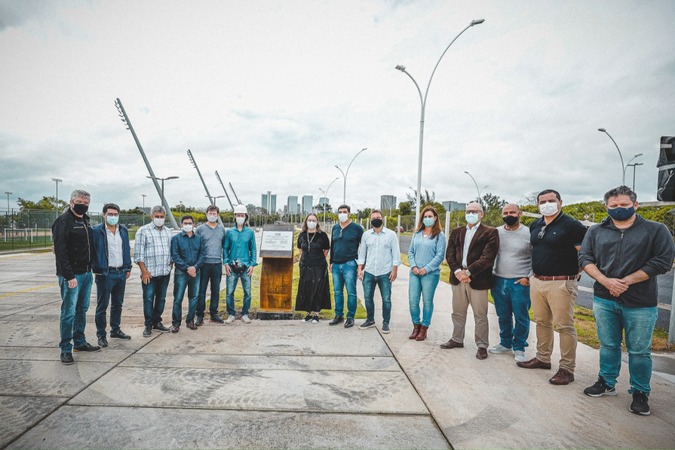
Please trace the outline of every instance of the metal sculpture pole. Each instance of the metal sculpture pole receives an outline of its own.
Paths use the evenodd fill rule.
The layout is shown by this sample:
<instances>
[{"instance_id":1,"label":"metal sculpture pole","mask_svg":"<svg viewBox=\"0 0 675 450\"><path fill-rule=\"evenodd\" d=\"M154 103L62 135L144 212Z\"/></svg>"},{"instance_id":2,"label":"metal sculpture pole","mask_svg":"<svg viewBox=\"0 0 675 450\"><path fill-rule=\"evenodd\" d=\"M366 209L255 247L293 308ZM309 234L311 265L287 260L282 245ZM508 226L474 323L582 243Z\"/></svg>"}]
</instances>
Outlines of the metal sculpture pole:
<instances>
[{"instance_id":1,"label":"metal sculpture pole","mask_svg":"<svg viewBox=\"0 0 675 450\"><path fill-rule=\"evenodd\" d=\"M196 169L205 191L211 205L216 205L216 197L212 196L211 195L201 173L190 149L188 149L187 152L190 161L195 169ZM218 221L222 226L222 221L220 215L218 215Z\"/></svg>"},{"instance_id":2,"label":"metal sculpture pole","mask_svg":"<svg viewBox=\"0 0 675 450\"><path fill-rule=\"evenodd\" d=\"M238 204L243 204L238 197L235 190L234 189L231 183L228 183L231 189Z\"/></svg>"},{"instance_id":3,"label":"metal sculpture pole","mask_svg":"<svg viewBox=\"0 0 675 450\"><path fill-rule=\"evenodd\" d=\"M119 115L123 123L126 127L126 129L130 131L135 141L147 168L159 196L166 211L172 226L175 229L179 229L178 225L172 213L167 200L164 196L153 170L145 154L140 142L119 98L116 98L115 105L118 109Z\"/></svg>"},{"instance_id":4,"label":"metal sculpture pole","mask_svg":"<svg viewBox=\"0 0 675 450\"><path fill-rule=\"evenodd\" d=\"M233 211L234 211L234 207L232 203L228 193L221 179L217 170L216 169L215 174L218 180L222 187L228 201Z\"/></svg>"}]
</instances>

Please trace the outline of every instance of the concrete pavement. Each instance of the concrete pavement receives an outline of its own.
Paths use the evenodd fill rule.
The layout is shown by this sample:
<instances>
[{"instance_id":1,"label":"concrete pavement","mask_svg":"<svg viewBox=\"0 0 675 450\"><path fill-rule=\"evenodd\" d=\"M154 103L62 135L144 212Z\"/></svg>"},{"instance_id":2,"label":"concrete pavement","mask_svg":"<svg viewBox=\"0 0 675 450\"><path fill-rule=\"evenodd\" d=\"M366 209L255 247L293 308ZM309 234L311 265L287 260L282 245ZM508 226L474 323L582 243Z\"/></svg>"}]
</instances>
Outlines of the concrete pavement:
<instances>
[{"instance_id":1,"label":"concrete pavement","mask_svg":"<svg viewBox=\"0 0 675 450\"><path fill-rule=\"evenodd\" d=\"M97 353L75 353L76 365L62 366L58 358L60 300L54 274L53 254L0 255L0 448L158 448L204 447L209 448L370 448L575 447L672 448L675 436L675 383L655 375L652 380L651 417L635 416L628 411L627 368L624 363L616 397L595 399L584 396L582 390L596 380L598 351L579 344L576 379L570 386L554 387L547 382L554 371L517 369L511 355L490 355L486 361L476 360L472 318L468 322L464 349L443 350L438 347L450 337L451 290L447 284L439 283L428 341L408 341L407 268L402 267L393 289L392 334L380 334L380 310L377 306L378 329L361 330L295 321L254 321L250 326L238 321L231 325L206 324L195 332L182 326L178 334L156 333L150 338L142 338L141 288L136 267L128 285L122 328L133 337L130 341L109 340L110 346ZM95 308L95 289L88 315L87 338L96 344L93 316ZM497 337L496 315L490 308L491 338ZM170 323L171 302L168 298L163 322ZM533 355L535 343L533 326L527 355Z\"/></svg>"}]
</instances>

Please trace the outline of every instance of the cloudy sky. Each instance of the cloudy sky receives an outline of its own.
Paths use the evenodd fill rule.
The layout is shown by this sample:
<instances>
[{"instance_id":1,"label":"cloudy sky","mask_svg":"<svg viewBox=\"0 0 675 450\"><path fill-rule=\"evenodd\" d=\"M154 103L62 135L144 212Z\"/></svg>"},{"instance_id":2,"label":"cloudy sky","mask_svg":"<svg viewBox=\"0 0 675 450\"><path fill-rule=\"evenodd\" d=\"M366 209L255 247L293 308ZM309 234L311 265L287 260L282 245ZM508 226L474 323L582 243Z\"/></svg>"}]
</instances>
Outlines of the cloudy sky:
<instances>
[{"instance_id":1,"label":"cloudy sky","mask_svg":"<svg viewBox=\"0 0 675 450\"><path fill-rule=\"evenodd\" d=\"M78 187L91 191L94 210L111 200L127 209L139 205L147 193L146 207L159 201L131 134L119 120L113 100L120 97L157 176L180 176L165 184L169 204L206 205L205 193L185 151L191 149L213 195L223 195L214 173L217 169L225 183L231 182L243 202L259 205L262 192L276 193L279 209L290 195L317 195L337 176L328 196L335 207L342 201L342 177L335 164L345 169L358 150L368 147L354 162L348 175L347 202L357 209L379 206L380 194L395 194L400 202L417 182L420 98L411 79L393 67L402 63L424 91L436 61L453 38L475 18L486 21L466 31L447 52L434 75L427 102L422 185L440 200L472 200L477 190L465 170L474 176L482 190L521 203L529 193L550 187L560 190L566 203L599 199L606 190L621 183L621 163L613 142L596 129L604 126L620 146L626 162L639 152L636 187L640 200L655 200L659 137L675 134L675 1L386 1L382 0L122 1L0 1L0 187L16 196L34 200L54 193L53 177L61 178L60 197ZM632 184L631 167L625 177Z\"/></svg>"}]
</instances>

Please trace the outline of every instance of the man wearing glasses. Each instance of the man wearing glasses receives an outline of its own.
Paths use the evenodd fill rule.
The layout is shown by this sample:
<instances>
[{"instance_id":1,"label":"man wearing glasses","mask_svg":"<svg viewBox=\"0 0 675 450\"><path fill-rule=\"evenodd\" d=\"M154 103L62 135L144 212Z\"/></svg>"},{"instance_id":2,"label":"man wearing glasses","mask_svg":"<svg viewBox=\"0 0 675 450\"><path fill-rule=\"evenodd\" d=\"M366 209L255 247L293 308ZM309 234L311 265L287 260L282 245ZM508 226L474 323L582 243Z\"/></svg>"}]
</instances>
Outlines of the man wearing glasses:
<instances>
[{"instance_id":1,"label":"man wearing glasses","mask_svg":"<svg viewBox=\"0 0 675 450\"><path fill-rule=\"evenodd\" d=\"M344 321L344 290L346 286L348 296L347 309L348 307L347 319L344 324L345 328L353 327L357 304L356 284L357 274L357 261L359 245L363 234L363 228L359 225L352 222L349 217L350 209L349 205L341 205L338 209L338 215L339 223L333 226L331 235L330 266L333 278L335 306L335 316L328 325L336 325Z\"/></svg>"},{"instance_id":2,"label":"man wearing glasses","mask_svg":"<svg viewBox=\"0 0 675 450\"><path fill-rule=\"evenodd\" d=\"M537 352L535 357L525 362L516 362L519 367L530 369L551 369L551 357L554 340L554 326L560 334L560 350L561 356L558 372L548 381L555 385L567 385L574 380L574 375L577 341L577 335L574 323L574 306L578 291L579 268L578 253L587 229L579 221L561 212L562 201L559 192L548 188L537 195L537 200L542 217L533 222L530 228L530 242L532 246L532 269L534 274L530 281L530 295L536 324Z\"/></svg>"}]
</instances>

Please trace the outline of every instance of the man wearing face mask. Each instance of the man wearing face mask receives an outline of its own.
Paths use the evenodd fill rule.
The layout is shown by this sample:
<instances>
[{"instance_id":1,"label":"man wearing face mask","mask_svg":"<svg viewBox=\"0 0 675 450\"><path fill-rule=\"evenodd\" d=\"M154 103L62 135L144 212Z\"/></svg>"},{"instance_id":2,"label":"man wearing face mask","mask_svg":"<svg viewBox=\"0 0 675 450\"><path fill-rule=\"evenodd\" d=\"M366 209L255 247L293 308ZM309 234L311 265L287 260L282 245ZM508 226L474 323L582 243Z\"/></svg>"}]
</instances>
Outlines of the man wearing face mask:
<instances>
[{"instance_id":1,"label":"man wearing face mask","mask_svg":"<svg viewBox=\"0 0 675 450\"><path fill-rule=\"evenodd\" d=\"M97 302L95 319L99 346L108 347L106 332L106 317L108 305L110 304L110 324L111 328L110 337L125 340L132 338L120 329L126 282L130 275L132 267L128 231L126 227L118 223L120 210L119 206L113 203L108 203L103 208L103 217L104 223L93 227L93 236L94 258L92 262L92 268L94 273L97 293Z\"/></svg>"},{"instance_id":2,"label":"man wearing face mask","mask_svg":"<svg viewBox=\"0 0 675 450\"><path fill-rule=\"evenodd\" d=\"M188 311L186 319L186 326L192 330L196 330L197 326L194 322L200 283L200 270L203 264L205 252L204 242L200 236L193 232L194 220L191 215L184 215L181 219L181 232L171 238L171 257L175 265L174 278L174 298L172 314L172 325L170 329L172 333L178 333L182 319L182 302L187 287L188 293Z\"/></svg>"},{"instance_id":3,"label":"man wearing face mask","mask_svg":"<svg viewBox=\"0 0 675 450\"><path fill-rule=\"evenodd\" d=\"M333 226L331 234L330 267L333 278L335 306L335 316L328 325L336 325L344 321L344 288L346 287L348 296L347 309L347 321L343 324L345 328L353 327L357 304L356 284L357 274L357 259L359 246L364 229L359 225L352 222L349 217L350 209L349 205L341 205L338 209L338 217L339 223Z\"/></svg>"},{"instance_id":4,"label":"man wearing face mask","mask_svg":"<svg viewBox=\"0 0 675 450\"><path fill-rule=\"evenodd\" d=\"M507 204L502 209L502 218L505 224L497 228L500 242L493 272L494 280L491 291L499 321L500 335L500 343L489 349L490 354L513 353L517 363L526 361L524 350L527 345L530 327L529 311L530 307L529 278L532 274L531 263L532 247L530 243L530 234L528 228L519 223L522 213L519 207L514 204Z\"/></svg>"},{"instance_id":5,"label":"man wearing face mask","mask_svg":"<svg viewBox=\"0 0 675 450\"><path fill-rule=\"evenodd\" d=\"M196 310L196 325L201 326L203 321L207 288L210 282L210 303L209 307L210 319L213 322L222 324L224 322L218 313L220 288L223 266L223 245L226 231L223 225L218 221L219 215L219 208L215 205L210 205L206 210L207 223L196 228L195 233L204 240L205 249L204 262L201 268L200 273L199 293Z\"/></svg>"},{"instance_id":6,"label":"man wearing face mask","mask_svg":"<svg viewBox=\"0 0 675 450\"><path fill-rule=\"evenodd\" d=\"M562 201L559 193L551 188L538 193L537 200L542 217L533 222L530 227L530 242L532 246L532 263L533 275L530 281L530 295L536 324L537 352L535 357L525 362L516 362L519 367L530 369L551 369L551 358L554 342L554 326L560 336L560 350L561 356L558 372L548 381L555 385L566 385L574 381L577 340L577 335L574 320L574 306L578 291L579 267L578 254L586 229L579 221L561 212Z\"/></svg>"},{"instance_id":7,"label":"man wearing face mask","mask_svg":"<svg viewBox=\"0 0 675 450\"><path fill-rule=\"evenodd\" d=\"M359 329L367 329L375 326L374 315L375 311L374 298L375 287L378 286L382 299L382 311L383 321L381 331L386 334L390 332L389 325L391 313L391 285L397 276L397 271L400 264L400 250L396 233L384 227L383 217L380 210L372 210L370 217L370 222L373 228L363 233L358 252L358 278L363 282L364 298L368 318L360 325Z\"/></svg>"},{"instance_id":8,"label":"man wearing face mask","mask_svg":"<svg viewBox=\"0 0 675 450\"><path fill-rule=\"evenodd\" d=\"M227 230L223 246L223 261L227 278L226 299L228 315L226 323L230 324L235 321L236 315L234 293L239 279L241 279L244 296L241 314L241 320L246 324L250 324L252 319L248 316L251 300L251 279L254 268L257 264L257 255L255 233L247 224L248 216L246 207L240 204L234 207L236 226Z\"/></svg>"},{"instance_id":9,"label":"man wearing face mask","mask_svg":"<svg viewBox=\"0 0 675 450\"><path fill-rule=\"evenodd\" d=\"M621 366L622 347L622 332L625 332L625 340L628 356L630 391L634 399L629 409L635 414L650 415L648 402L652 369L651 348L653 332L657 317L657 289L656 276L667 272L672 266L674 254L672 238L666 226L660 223L646 220L635 212L638 207L636 194L626 186L621 186L607 192L603 198L609 215L601 224L590 229L583 240L579 257L580 264L589 275L595 279L593 308L600 344L598 381L583 392L590 397L617 396L615 387Z\"/></svg>"},{"instance_id":10,"label":"man wearing face mask","mask_svg":"<svg viewBox=\"0 0 675 450\"><path fill-rule=\"evenodd\" d=\"M90 194L82 190L76 190L71 193L70 205L69 209L57 218L53 224L52 229L56 267L62 301L60 320L60 359L63 364L69 365L75 363L72 355L73 347L76 352L86 351L91 352L100 351L100 347L89 344L85 337L86 313L89 307L92 281L91 262L93 254L92 243L92 232L89 222L89 218L86 214L90 201Z\"/></svg>"},{"instance_id":11,"label":"man wearing face mask","mask_svg":"<svg viewBox=\"0 0 675 450\"><path fill-rule=\"evenodd\" d=\"M475 342L478 348L476 358L482 361L488 357L487 348L489 344L489 328L487 315L488 309L488 291L492 284L492 270L499 247L499 234L496 228L481 224L481 220L484 214L481 203L472 202L466 205L465 215L467 226L453 229L450 235L446 252L446 260L451 270L450 277L453 296L452 303L453 311L452 315L453 327L452 338L440 347L445 349L462 348L465 334L465 326L468 308L471 304L475 322Z\"/></svg>"},{"instance_id":12,"label":"man wearing face mask","mask_svg":"<svg viewBox=\"0 0 675 450\"><path fill-rule=\"evenodd\" d=\"M169 282L172 263L171 258L171 243L172 233L165 225L166 210L160 204L151 209L152 222L139 228L136 234L134 252L134 260L141 270L141 275L143 295L144 317L144 337L151 337L153 328L163 333L170 330L162 324L162 315L164 310L166 294Z\"/></svg>"}]
</instances>

